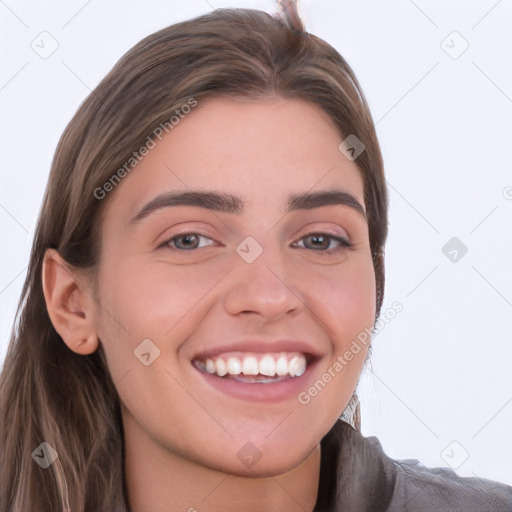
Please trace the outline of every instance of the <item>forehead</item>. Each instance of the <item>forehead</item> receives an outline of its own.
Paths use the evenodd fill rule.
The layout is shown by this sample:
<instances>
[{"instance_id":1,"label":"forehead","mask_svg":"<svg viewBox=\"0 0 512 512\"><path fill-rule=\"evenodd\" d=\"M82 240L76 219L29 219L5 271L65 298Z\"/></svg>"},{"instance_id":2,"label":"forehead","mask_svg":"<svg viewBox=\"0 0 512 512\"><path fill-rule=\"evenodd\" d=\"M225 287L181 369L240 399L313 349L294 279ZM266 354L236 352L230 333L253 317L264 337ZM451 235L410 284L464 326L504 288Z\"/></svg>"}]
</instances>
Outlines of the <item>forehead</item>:
<instances>
[{"instance_id":1,"label":"forehead","mask_svg":"<svg viewBox=\"0 0 512 512\"><path fill-rule=\"evenodd\" d=\"M160 141L156 139L153 147L117 188L107 207L113 215L133 213L149 200L166 191L200 189L223 191L241 197L246 205L257 204L280 209L284 197L309 191L332 189L341 189L350 193L364 206L363 180L356 164L345 157L338 148L342 138L325 112L318 107L299 99L248 100L220 97L201 102L187 115Z\"/></svg>"}]
</instances>

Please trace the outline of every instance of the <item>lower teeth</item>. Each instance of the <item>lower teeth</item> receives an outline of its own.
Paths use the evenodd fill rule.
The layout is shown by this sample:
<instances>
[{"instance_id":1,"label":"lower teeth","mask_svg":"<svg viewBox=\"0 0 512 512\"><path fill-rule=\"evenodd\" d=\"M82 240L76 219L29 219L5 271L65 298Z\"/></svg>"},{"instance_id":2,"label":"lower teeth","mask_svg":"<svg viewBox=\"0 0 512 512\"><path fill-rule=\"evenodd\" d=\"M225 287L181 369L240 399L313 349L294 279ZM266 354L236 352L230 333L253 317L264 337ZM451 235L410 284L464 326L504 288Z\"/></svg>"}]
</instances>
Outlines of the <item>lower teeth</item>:
<instances>
[{"instance_id":1,"label":"lower teeth","mask_svg":"<svg viewBox=\"0 0 512 512\"><path fill-rule=\"evenodd\" d=\"M271 383L280 382L284 380L291 378L289 375L283 376L270 377L262 375L250 376L246 376L241 374L235 375L226 374L223 378L228 378L239 382L250 383Z\"/></svg>"}]
</instances>

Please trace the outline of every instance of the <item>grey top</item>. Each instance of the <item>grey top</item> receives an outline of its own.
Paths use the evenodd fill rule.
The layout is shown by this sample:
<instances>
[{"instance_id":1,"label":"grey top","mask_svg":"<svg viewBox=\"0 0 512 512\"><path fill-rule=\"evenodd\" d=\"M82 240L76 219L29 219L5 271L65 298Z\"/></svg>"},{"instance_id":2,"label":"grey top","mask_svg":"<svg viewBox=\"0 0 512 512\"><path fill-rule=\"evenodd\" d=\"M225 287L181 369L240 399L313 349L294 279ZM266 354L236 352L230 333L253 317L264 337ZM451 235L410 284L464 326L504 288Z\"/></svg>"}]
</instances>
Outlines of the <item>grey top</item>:
<instances>
[{"instance_id":1,"label":"grey top","mask_svg":"<svg viewBox=\"0 0 512 512\"><path fill-rule=\"evenodd\" d=\"M460 477L450 468L427 468L416 459L398 460L392 459L385 454L380 443L376 437L365 437L345 421L339 420L321 442L321 466L318 496L314 512L482 512L512 512L512 487L504 484L476 477Z\"/></svg>"}]
</instances>

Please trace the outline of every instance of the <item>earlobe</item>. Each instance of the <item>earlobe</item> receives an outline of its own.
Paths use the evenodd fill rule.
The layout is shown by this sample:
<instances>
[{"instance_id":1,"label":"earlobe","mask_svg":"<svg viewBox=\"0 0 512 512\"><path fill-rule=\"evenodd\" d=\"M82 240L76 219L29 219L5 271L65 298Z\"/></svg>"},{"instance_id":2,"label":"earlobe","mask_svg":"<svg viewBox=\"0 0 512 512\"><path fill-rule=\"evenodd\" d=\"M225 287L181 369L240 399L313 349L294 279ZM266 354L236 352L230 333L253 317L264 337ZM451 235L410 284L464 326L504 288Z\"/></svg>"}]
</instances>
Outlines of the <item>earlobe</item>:
<instances>
[{"instance_id":1,"label":"earlobe","mask_svg":"<svg viewBox=\"0 0 512 512\"><path fill-rule=\"evenodd\" d=\"M42 269L42 283L45 300L50 319L55 329L69 348L79 354L85 355L93 353L98 347L99 343L94 324L95 302L91 294L86 288L85 284L80 282L70 266L66 263L57 251L53 249L48 249L45 254Z\"/></svg>"}]
</instances>

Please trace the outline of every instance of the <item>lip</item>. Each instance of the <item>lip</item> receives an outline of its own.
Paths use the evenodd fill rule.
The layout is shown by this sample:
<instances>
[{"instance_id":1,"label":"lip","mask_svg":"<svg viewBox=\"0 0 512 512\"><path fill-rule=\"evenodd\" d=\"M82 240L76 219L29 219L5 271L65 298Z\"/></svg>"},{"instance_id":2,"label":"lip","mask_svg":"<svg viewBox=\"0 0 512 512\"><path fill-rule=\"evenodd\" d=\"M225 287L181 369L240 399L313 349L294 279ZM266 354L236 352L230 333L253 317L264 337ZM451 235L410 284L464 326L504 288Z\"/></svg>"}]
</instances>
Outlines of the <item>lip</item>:
<instances>
[{"instance_id":1,"label":"lip","mask_svg":"<svg viewBox=\"0 0 512 512\"><path fill-rule=\"evenodd\" d=\"M274 403L291 399L297 399L298 394L309 387L309 382L319 359L316 358L307 365L306 370L301 376L288 379L284 381L273 383L245 383L217 376L203 371L192 365L195 371L199 373L207 385L223 393L236 398L248 401L264 403Z\"/></svg>"},{"instance_id":2,"label":"lip","mask_svg":"<svg viewBox=\"0 0 512 512\"><path fill-rule=\"evenodd\" d=\"M314 360L322 356L317 349L308 342L302 341L285 339L279 340L263 340L249 339L211 348L206 350L202 350L192 357L192 360L199 359L203 360L210 357L217 357L224 353L231 352L279 353L280 352L300 352L304 354L310 359Z\"/></svg>"}]
</instances>

